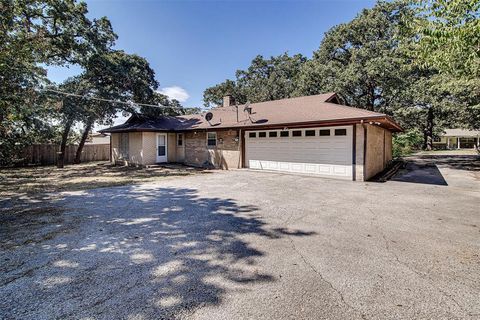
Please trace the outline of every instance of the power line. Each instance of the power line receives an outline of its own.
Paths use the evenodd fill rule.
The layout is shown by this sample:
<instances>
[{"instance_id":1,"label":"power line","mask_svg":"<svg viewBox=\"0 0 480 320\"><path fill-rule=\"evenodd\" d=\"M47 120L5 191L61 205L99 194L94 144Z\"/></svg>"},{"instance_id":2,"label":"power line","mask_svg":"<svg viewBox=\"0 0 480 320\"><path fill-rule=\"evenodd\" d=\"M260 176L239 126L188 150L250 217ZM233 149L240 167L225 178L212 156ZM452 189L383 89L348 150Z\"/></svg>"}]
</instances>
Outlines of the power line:
<instances>
[{"instance_id":1,"label":"power line","mask_svg":"<svg viewBox=\"0 0 480 320\"><path fill-rule=\"evenodd\" d=\"M184 107L168 106L160 105L156 105L141 103L137 103L132 101L128 102L117 100L108 99L91 96L84 95L66 92L54 89L46 88L39 88L42 89L40 90L53 92L59 94L87 99L100 101L114 103L119 104L123 104L131 106L134 105L147 107L151 107L165 109L178 109L182 110L191 109L197 109L199 108Z\"/></svg>"}]
</instances>

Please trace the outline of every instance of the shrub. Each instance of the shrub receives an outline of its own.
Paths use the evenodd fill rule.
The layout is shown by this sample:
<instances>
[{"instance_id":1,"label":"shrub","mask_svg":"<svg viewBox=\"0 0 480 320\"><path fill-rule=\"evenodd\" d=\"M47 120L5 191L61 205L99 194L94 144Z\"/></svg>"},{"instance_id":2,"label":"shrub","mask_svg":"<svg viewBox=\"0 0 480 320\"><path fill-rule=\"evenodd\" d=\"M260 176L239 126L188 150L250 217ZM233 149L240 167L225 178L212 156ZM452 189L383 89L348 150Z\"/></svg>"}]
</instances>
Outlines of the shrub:
<instances>
[{"instance_id":1,"label":"shrub","mask_svg":"<svg viewBox=\"0 0 480 320\"><path fill-rule=\"evenodd\" d=\"M409 155L415 150L420 149L423 141L423 137L419 130L414 129L406 132L402 134L398 134L393 137L393 144L392 149L393 157L396 158Z\"/></svg>"}]
</instances>

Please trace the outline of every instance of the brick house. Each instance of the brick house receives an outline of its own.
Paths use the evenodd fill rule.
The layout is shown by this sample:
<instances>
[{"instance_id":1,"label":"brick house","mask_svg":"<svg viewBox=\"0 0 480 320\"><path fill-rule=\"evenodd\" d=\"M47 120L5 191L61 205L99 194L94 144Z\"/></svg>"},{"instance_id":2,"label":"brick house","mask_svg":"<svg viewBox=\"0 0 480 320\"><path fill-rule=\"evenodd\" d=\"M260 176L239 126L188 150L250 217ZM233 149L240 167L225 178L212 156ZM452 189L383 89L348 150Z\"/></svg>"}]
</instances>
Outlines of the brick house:
<instances>
[{"instance_id":1,"label":"brick house","mask_svg":"<svg viewBox=\"0 0 480 320\"><path fill-rule=\"evenodd\" d=\"M212 109L207 113L174 117L166 116L150 119L133 116L125 123L101 131L111 133L112 162L133 165L146 165L169 162L180 163L188 165L229 169L246 168L300 173L353 180L366 180L383 170L392 158L392 132L398 132L402 129L391 118L384 114L341 105L335 93L324 94L242 105L236 105L230 96L225 97L223 105Z\"/></svg>"}]
</instances>

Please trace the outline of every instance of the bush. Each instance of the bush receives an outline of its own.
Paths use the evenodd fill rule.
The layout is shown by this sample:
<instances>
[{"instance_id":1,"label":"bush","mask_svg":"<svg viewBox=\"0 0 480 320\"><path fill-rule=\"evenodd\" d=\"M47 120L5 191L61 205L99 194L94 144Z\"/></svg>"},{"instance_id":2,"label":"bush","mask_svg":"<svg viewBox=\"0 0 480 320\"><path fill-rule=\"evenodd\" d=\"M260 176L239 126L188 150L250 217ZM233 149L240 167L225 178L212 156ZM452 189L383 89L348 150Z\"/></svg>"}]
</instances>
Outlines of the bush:
<instances>
[{"instance_id":1,"label":"bush","mask_svg":"<svg viewBox=\"0 0 480 320\"><path fill-rule=\"evenodd\" d=\"M393 144L392 149L393 157L396 158L409 155L415 150L420 149L423 141L423 137L419 130L411 130L402 134L398 134L393 137Z\"/></svg>"}]
</instances>

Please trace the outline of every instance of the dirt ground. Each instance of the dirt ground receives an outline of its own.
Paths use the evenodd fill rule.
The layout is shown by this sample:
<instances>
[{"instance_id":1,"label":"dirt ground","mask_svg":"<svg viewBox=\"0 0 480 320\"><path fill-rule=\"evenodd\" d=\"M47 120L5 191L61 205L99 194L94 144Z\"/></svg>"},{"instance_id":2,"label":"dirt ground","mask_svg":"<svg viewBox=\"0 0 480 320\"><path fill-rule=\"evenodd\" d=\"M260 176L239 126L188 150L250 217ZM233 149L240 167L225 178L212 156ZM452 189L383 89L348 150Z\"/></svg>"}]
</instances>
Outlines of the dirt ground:
<instances>
[{"instance_id":1,"label":"dirt ground","mask_svg":"<svg viewBox=\"0 0 480 320\"><path fill-rule=\"evenodd\" d=\"M108 162L90 162L90 163L74 165L68 165L61 169L51 166L0 169L0 197L7 197L27 195L32 195L38 193L69 191L90 189L102 187L108 187L158 181L167 177L180 176L184 176L207 171L183 166L172 166L166 167L156 166L148 168L141 168L121 166L115 166Z\"/></svg>"}]
</instances>

